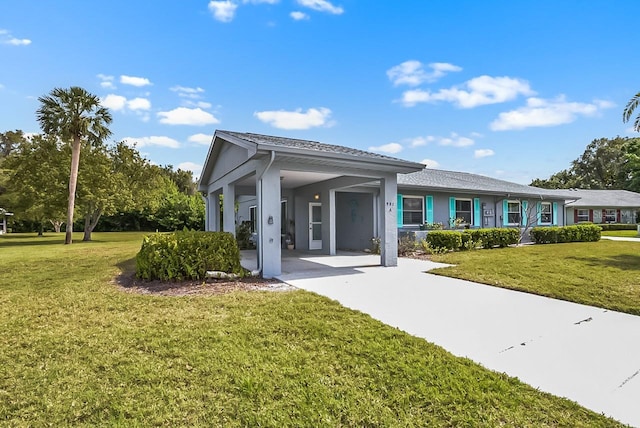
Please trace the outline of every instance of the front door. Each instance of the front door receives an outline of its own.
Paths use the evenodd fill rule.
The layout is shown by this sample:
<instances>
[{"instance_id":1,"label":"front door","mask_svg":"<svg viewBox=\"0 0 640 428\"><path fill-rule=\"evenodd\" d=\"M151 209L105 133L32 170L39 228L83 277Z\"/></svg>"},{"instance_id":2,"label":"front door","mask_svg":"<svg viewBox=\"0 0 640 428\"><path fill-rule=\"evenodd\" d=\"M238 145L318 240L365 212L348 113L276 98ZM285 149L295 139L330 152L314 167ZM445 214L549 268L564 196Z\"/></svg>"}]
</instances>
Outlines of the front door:
<instances>
[{"instance_id":1,"label":"front door","mask_svg":"<svg viewBox=\"0 0 640 428\"><path fill-rule=\"evenodd\" d=\"M322 249L322 226L321 203L312 202L314 203L309 203L309 250L315 250Z\"/></svg>"}]
</instances>

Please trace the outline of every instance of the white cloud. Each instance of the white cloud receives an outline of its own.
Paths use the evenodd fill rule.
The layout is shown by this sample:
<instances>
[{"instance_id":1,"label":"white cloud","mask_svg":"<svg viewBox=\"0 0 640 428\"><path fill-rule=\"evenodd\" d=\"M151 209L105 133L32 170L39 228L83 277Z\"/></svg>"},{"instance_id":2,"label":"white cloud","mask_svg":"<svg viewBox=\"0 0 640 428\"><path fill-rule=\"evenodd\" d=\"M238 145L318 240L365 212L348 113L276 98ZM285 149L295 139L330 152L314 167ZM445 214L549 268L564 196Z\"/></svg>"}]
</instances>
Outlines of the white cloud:
<instances>
[{"instance_id":1,"label":"white cloud","mask_svg":"<svg viewBox=\"0 0 640 428\"><path fill-rule=\"evenodd\" d=\"M188 141L191 142L201 145L205 145L207 146L211 143L213 136L208 134L200 133L196 134L195 134L188 137Z\"/></svg>"},{"instance_id":2,"label":"white cloud","mask_svg":"<svg viewBox=\"0 0 640 428\"><path fill-rule=\"evenodd\" d=\"M268 4L276 4L280 1L278 0L243 0L243 3L248 4L246 3L255 4L263 4L261 3Z\"/></svg>"},{"instance_id":3,"label":"white cloud","mask_svg":"<svg viewBox=\"0 0 640 428\"><path fill-rule=\"evenodd\" d=\"M474 158L482 158L492 156L496 153L492 150L490 149L478 149L474 151Z\"/></svg>"},{"instance_id":4,"label":"white cloud","mask_svg":"<svg viewBox=\"0 0 640 428\"><path fill-rule=\"evenodd\" d=\"M111 75L99 74L96 76L101 80L100 85L102 87L108 89L114 89L116 88L113 82L114 82L114 76Z\"/></svg>"},{"instance_id":5,"label":"white cloud","mask_svg":"<svg viewBox=\"0 0 640 428\"><path fill-rule=\"evenodd\" d=\"M435 137L431 136L424 137L418 136L420 137L415 137L407 140L410 145L412 148L424 146L431 142L435 141Z\"/></svg>"},{"instance_id":6,"label":"white cloud","mask_svg":"<svg viewBox=\"0 0 640 428\"><path fill-rule=\"evenodd\" d=\"M403 149L402 145L401 145L397 143L390 143L383 145L379 146L375 146L369 147L370 151L386 153L392 154L399 153Z\"/></svg>"},{"instance_id":7,"label":"white cloud","mask_svg":"<svg viewBox=\"0 0 640 428\"><path fill-rule=\"evenodd\" d=\"M318 11L325 12L338 15L343 13L344 11L343 7L333 5L333 4L326 0L297 0L298 4L305 7Z\"/></svg>"},{"instance_id":8,"label":"white cloud","mask_svg":"<svg viewBox=\"0 0 640 428\"><path fill-rule=\"evenodd\" d=\"M33 42L29 39L20 39L12 36L10 31L5 29L0 29L0 44L3 44L15 46L26 46L31 44Z\"/></svg>"},{"instance_id":9,"label":"white cloud","mask_svg":"<svg viewBox=\"0 0 640 428\"><path fill-rule=\"evenodd\" d=\"M539 98L528 98L526 106L506 112L500 113L498 117L490 125L490 129L495 131L516 130L532 127L544 127L555 126L570 123L574 121L580 116L585 116L590 117L598 114L603 109L612 107L613 103L598 101L591 103L568 102L564 96L562 95L552 100L547 100Z\"/></svg>"},{"instance_id":10,"label":"white cloud","mask_svg":"<svg viewBox=\"0 0 640 428\"><path fill-rule=\"evenodd\" d=\"M515 99L519 95L535 95L528 82L522 79L507 77L509 76L497 77L484 75L469 80L460 86L455 86L448 89L441 89L436 92L418 89L404 92L401 101L405 106L413 106L418 103L425 102L436 102L441 101L450 102L461 108L473 108L482 105L501 103Z\"/></svg>"},{"instance_id":11,"label":"white cloud","mask_svg":"<svg viewBox=\"0 0 640 428\"><path fill-rule=\"evenodd\" d=\"M170 148L178 148L182 145L176 140L166 136L149 136L145 137L126 137L123 139L128 145L132 146L134 145L138 148L153 146L165 147Z\"/></svg>"},{"instance_id":12,"label":"white cloud","mask_svg":"<svg viewBox=\"0 0 640 428\"><path fill-rule=\"evenodd\" d=\"M255 112L254 115L261 121L279 129L294 130L299 130L322 126L329 126L332 124L328 122L332 112L327 108L322 107L318 108L309 108L306 112L302 112L302 108L294 111L283 111L285 110Z\"/></svg>"},{"instance_id":13,"label":"white cloud","mask_svg":"<svg viewBox=\"0 0 640 428\"><path fill-rule=\"evenodd\" d=\"M444 76L448 72L457 72L462 70L462 67L447 63L431 63L427 66L432 69L428 73L421 62L416 60L409 60L391 68L387 72L388 78L393 82L394 86L403 85L416 86L426 82L433 82Z\"/></svg>"},{"instance_id":14,"label":"white cloud","mask_svg":"<svg viewBox=\"0 0 640 428\"><path fill-rule=\"evenodd\" d=\"M444 146L463 147L467 147L472 145L476 142L472 139L467 137L463 137L457 134L452 132L450 137L436 137L438 144Z\"/></svg>"},{"instance_id":15,"label":"white cloud","mask_svg":"<svg viewBox=\"0 0 640 428\"><path fill-rule=\"evenodd\" d=\"M203 165L187 161L189 162L183 162L178 164L176 168L186 171L191 171L193 174L196 181L201 173Z\"/></svg>"},{"instance_id":16,"label":"white cloud","mask_svg":"<svg viewBox=\"0 0 640 428\"><path fill-rule=\"evenodd\" d=\"M124 75L120 75L120 83L134 86L139 87L151 85L151 83L149 79L148 78L131 76Z\"/></svg>"},{"instance_id":17,"label":"white cloud","mask_svg":"<svg viewBox=\"0 0 640 428\"><path fill-rule=\"evenodd\" d=\"M127 107L131 110L148 110L151 108L151 104L149 100L145 98L141 98L139 97L127 101Z\"/></svg>"},{"instance_id":18,"label":"white cloud","mask_svg":"<svg viewBox=\"0 0 640 428\"><path fill-rule=\"evenodd\" d=\"M290 13L290 17L295 20L298 21L303 20L307 20L309 19L309 15L306 14L306 13L298 11L294 11Z\"/></svg>"},{"instance_id":19,"label":"white cloud","mask_svg":"<svg viewBox=\"0 0 640 428\"><path fill-rule=\"evenodd\" d=\"M199 87L194 88L190 87L185 87L177 85L178 86L171 87L170 90L178 93L178 95L182 97L193 98L195 99L200 97L200 94L204 93L205 91L203 88Z\"/></svg>"},{"instance_id":20,"label":"white cloud","mask_svg":"<svg viewBox=\"0 0 640 428\"><path fill-rule=\"evenodd\" d=\"M213 18L221 22L231 22L233 19L238 5L229 0L219 1L213 0L209 2L208 7L209 11L213 14Z\"/></svg>"},{"instance_id":21,"label":"white cloud","mask_svg":"<svg viewBox=\"0 0 640 428\"><path fill-rule=\"evenodd\" d=\"M123 110L126 106L127 101L126 97L114 94L110 94L105 97L101 99L101 104L105 107L112 110L117 111Z\"/></svg>"},{"instance_id":22,"label":"white cloud","mask_svg":"<svg viewBox=\"0 0 640 428\"><path fill-rule=\"evenodd\" d=\"M437 169L440 165L437 161L430 159L423 159L423 160L419 162L423 164L428 168Z\"/></svg>"},{"instance_id":23,"label":"white cloud","mask_svg":"<svg viewBox=\"0 0 640 428\"><path fill-rule=\"evenodd\" d=\"M194 125L199 126L201 125L216 124L220 121L210 113L205 111L200 108L194 108L192 109L184 107L179 107L172 110L158 113L160 118L160 123L174 125Z\"/></svg>"},{"instance_id":24,"label":"white cloud","mask_svg":"<svg viewBox=\"0 0 640 428\"><path fill-rule=\"evenodd\" d=\"M3 90L5 87L3 84L0 84L0 90Z\"/></svg>"}]
</instances>

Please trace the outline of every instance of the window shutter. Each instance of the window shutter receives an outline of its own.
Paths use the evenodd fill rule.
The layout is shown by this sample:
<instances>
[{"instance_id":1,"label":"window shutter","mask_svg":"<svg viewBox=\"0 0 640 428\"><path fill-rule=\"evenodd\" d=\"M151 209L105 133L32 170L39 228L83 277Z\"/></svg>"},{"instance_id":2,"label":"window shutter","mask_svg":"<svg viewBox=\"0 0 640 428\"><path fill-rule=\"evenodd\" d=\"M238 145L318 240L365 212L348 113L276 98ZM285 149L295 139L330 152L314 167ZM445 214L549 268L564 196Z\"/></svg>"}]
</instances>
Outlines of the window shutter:
<instances>
[{"instance_id":1,"label":"window shutter","mask_svg":"<svg viewBox=\"0 0 640 428\"><path fill-rule=\"evenodd\" d=\"M606 209L603 209L602 211L602 215L600 223L607 223L606 213Z\"/></svg>"},{"instance_id":2,"label":"window shutter","mask_svg":"<svg viewBox=\"0 0 640 428\"><path fill-rule=\"evenodd\" d=\"M476 227L480 227L481 225L481 207L480 198L474 198L474 209L473 226Z\"/></svg>"},{"instance_id":3,"label":"window shutter","mask_svg":"<svg viewBox=\"0 0 640 428\"><path fill-rule=\"evenodd\" d=\"M426 216L425 221L430 224L434 222L433 209L433 196L427 195L429 196L425 196Z\"/></svg>"},{"instance_id":4,"label":"window shutter","mask_svg":"<svg viewBox=\"0 0 640 428\"><path fill-rule=\"evenodd\" d=\"M537 225L540 225L541 223L542 205L542 203L541 202L537 202L536 212L537 220Z\"/></svg>"},{"instance_id":5,"label":"window shutter","mask_svg":"<svg viewBox=\"0 0 640 428\"><path fill-rule=\"evenodd\" d=\"M504 226L508 224L508 201L509 200L505 199L503 201L503 216L502 225Z\"/></svg>"},{"instance_id":6,"label":"window shutter","mask_svg":"<svg viewBox=\"0 0 640 428\"><path fill-rule=\"evenodd\" d=\"M617 223L621 223L621 210L619 209L617 209L616 216L616 221Z\"/></svg>"},{"instance_id":7,"label":"window shutter","mask_svg":"<svg viewBox=\"0 0 640 428\"><path fill-rule=\"evenodd\" d=\"M552 211L553 225L556 226L558 225L558 204L557 202L553 202L552 207Z\"/></svg>"},{"instance_id":8,"label":"window shutter","mask_svg":"<svg viewBox=\"0 0 640 428\"><path fill-rule=\"evenodd\" d=\"M522 215L521 221L521 225L526 227L528 223L528 201L524 200L526 201L522 201L521 206Z\"/></svg>"},{"instance_id":9,"label":"window shutter","mask_svg":"<svg viewBox=\"0 0 640 428\"><path fill-rule=\"evenodd\" d=\"M403 225L403 195L398 193L397 196L397 227L401 228Z\"/></svg>"},{"instance_id":10,"label":"window shutter","mask_svg":"<svg viewBox=\"0 0 640 428\"><path fill-rule=\"evenodd\" d=\"M448 208L450 209L449 220L450 227L454 227L455 223L456 216L456 212L455 197L450 197L449 200L450 207Z\"/></svg>"},{"instance_id":11,"label":"window shutter","mask_svg":"<svg viewBox=\"0 0 640 428\"><path fill-rule=\"evenodd\" d=\"M574 224L577 224L578 222L578 209L576 208L574 208Z\"/></svg>"},{"instance_id":12,"label":"window shutter","mask_svg":"<svg viewBox=\"0 0 640 428\"><path fill-rule=\"evenodd\" d=\"M593 210L591 209L590 208L589 213L588 221L593 222Z\"/></svg>"}]
</instances>

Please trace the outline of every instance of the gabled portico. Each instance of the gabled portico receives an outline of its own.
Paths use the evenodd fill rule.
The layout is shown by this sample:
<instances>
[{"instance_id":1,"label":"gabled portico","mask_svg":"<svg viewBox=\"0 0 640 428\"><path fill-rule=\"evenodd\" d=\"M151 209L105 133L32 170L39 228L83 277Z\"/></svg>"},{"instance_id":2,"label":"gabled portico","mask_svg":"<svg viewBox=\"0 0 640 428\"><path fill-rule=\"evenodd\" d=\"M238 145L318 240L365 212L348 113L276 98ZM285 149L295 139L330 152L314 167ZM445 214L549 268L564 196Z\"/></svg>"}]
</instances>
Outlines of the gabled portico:
<instances>
[{"instance_id":1,"label":"gabled portico","mask_svg":"<svg viewBox=\"0 0 640 428\"><path fill-rule=\"evenodd\" d=\"M342 224L351 218L354 228L361 228L360 237L370 232L369 238L379 237L381 244L381 266L393 266L397 265L397 174L419 171L423 165L369 152L310 141L225 131L216 131L204 166L198 189L206 196L207 206L206 229L227 231L233 233L239 220L235 211L236 201L242 198L255 200L251 217L256 230L258 265L265 279L280 275L283 232L292 227L296 248L317 251L322 254L336 254L338 243L337 229L349 230L350 226Z\"/></svg>"}]
</instances>

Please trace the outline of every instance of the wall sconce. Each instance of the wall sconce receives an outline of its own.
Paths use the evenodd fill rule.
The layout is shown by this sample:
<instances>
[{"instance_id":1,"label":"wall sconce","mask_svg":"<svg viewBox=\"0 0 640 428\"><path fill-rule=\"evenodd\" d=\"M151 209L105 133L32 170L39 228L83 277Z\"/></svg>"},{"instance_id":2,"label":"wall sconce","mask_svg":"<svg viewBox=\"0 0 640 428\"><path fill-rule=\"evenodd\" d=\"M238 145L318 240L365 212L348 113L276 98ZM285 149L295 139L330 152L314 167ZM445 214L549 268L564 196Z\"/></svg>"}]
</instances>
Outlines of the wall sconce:
<instances>
[{"instance_id":1,"label":"wall sconce","mask_svg":"<svg viewBox=\"0 0 640 428\"><path fill-rule=\"evenodd\" d=\"M321 194L317 193L315 194L314 195L314 200L318 200L320 199L320 195Z\"/></svg>"},{"instance_id":2,"label":"wall sconce","mask_svg":"<svg viewBox=\"0 0 640 428\"><path fill-rule=\"evenodd\" d=\"M273 216L269 216L268 219L268 224L271 225L274 223Z\"/></svg>"}]
</instances>

